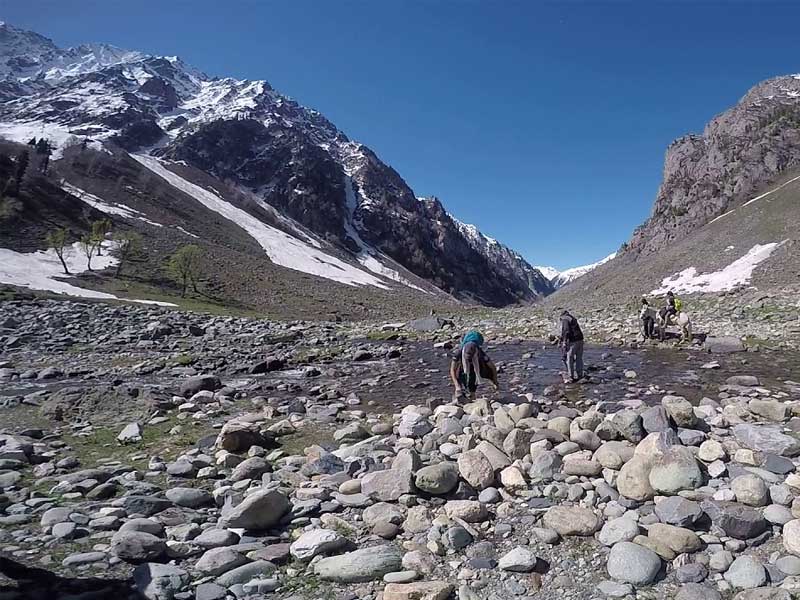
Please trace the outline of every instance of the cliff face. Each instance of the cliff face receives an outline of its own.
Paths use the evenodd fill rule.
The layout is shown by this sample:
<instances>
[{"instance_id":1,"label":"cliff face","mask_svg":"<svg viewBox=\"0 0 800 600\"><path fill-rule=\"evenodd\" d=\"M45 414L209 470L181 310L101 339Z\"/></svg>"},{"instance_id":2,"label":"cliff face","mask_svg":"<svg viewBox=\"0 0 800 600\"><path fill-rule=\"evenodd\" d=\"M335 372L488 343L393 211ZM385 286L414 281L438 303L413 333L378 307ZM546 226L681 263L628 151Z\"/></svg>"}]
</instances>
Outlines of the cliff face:
<instances>
[{"instance_id":1,"label":"cliff face","mask_svg":"<svg viewBox=\"0 0 800 600\"><path fill-rule=\"evenodd\" d=\"M688 135L673 142L667 150L662 182L650 218L634 232L626 251L644 255L656 252L675 240L746 201L758 190L770 183L782 172L800 164L800 74L767 80L753 87L735 106L714 118L705 128L701 135Z\"/></svg>"}]
</instances>

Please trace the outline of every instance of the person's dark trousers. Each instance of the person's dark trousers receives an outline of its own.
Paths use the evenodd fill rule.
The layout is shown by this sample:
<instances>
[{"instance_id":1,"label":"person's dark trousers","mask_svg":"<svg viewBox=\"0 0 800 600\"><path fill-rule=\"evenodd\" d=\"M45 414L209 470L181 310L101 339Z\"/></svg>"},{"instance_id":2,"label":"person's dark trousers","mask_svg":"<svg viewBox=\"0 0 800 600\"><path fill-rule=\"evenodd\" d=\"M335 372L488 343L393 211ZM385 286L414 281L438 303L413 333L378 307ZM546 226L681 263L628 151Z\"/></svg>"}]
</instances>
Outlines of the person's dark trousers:
<instances>
[{"instance_id":1,"label":"person's dark trousers","mask_svg":"<svg viewBox=\"0 0 800 600\"><path fill-rule=\"evenodd\" d=\"M655 331L655 320L651 317L645 317L643 320L643 326L644 334L645 338L650 338L654 337Z\"/></svg>"},{"instance_id":2,"label":"person's dark trousers","mask_svg":"<svg viewBox=\"0 0 800 600\"><path fill-rule=\"evenodd\" d=\"M576 380L583 378L583 371L584 367L583 362L583 353L584 341L579 341L571 342L567 350L567 366L570 378Z\"/></svg>"}]
</instances>

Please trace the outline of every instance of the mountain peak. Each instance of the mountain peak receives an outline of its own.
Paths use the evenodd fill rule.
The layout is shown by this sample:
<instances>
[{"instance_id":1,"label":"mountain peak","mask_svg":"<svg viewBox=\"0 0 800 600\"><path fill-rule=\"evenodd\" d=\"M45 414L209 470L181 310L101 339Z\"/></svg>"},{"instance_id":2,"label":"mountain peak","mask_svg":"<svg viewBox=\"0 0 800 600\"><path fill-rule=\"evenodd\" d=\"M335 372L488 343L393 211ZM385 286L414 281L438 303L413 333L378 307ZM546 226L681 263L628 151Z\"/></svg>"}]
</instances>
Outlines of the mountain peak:
<instances>
[{"instance_id":1,"label":"mountain peak","mask_svg":"<svg viewBox=\"0 0 800 600\"><path fill-rule=\"evenodd\" d=\"M571 268L561 271L549 266L539 266L535 267L552 283L555 289L558 289L580 277L587 274L602 265L615 258L617 253L615 252L598 261L590 264Z\"/></svg>"},{"instance_id":2,"label":"mountain peak","mask_svg":"<svg viewBox=\"0 0 800 600\"><path fill-rule=\"evenodd\" d=\"M458 298L494 305L533 301L553 291L550 282L513 250L448 214L435 196L420 201L402 177L369 148L351 140L321 114L274 90L266 81L208 77L174 56L154 56L105 44L87 44L63 50L41 35L6 27L0 41L0 77L8 81L0 108L0 135L25 144L32 137L46 137L57 146L52 158L56 161L75 138L136 153L135 161L211 206L246 226L274 263L338 281L342 269L378 288L400 284L422 292L427 284ZM199 178L209 177L252 199L252 203L274 216L297 238L273 244L282 235L251 221L252 214L234 211L190 182L176 179L163 165L172 163L195 169ZM311 238L318 249L325 243L326 252L305 246Z\"/></svg>"},{"instance_id":3,"label":"mountain peak","mask_svg":"<svg viewBox=\"0 0 800 600\"><path fill-rule=\"evenodd\" d=\"M136 61L148 57L144 53L122 49L109 44L95 43L82 44L73 48L62 49L50 39L35 32L18 28L4 22L0 26L0 79L14 79L20 81L41 78L47 81L58 81L65 77L89 73L111 65Z\"/></svg>"}]
</instances>

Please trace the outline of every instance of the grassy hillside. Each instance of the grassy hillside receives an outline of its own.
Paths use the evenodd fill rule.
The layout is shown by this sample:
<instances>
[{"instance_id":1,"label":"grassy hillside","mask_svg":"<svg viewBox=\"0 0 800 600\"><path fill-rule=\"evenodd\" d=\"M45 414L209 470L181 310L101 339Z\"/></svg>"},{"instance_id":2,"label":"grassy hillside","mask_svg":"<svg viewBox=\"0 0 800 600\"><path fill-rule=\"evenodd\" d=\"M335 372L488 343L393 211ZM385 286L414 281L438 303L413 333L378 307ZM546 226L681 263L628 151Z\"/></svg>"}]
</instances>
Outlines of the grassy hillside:
<instances>
[{"instance_id":1,"label":"grassy hillside","mask_svg":"<svg viewBox=\"0 0 800 600\"><path fill-rule=\"evenodd\" d=\"M354 320L427 314L431 308L445 310L456 302L444 294L424 294L398 284L389 291L369 286L353 287L273 264L255 240L242 229L153 174L123 152L110 153L76 148L67 149L64 158L53 162L46 176L39 174L32 163L18 196L5 196L0 205L0 246L20 252L33 252L47 247L45 239L48 232L60 227L67 229L70 243L89 231L93 220L110 217L114 232L134 229L142 236L142 250L117 279L111 272L85 273L73 279L74 285L112 293L123 298L139 298L171 302L190 309L225 311L284 318L333 319ZM169 278L166 267L169 256L184 244L198 244L203 251L200 293L185 299L180 298L179 287ZM109 202L121 203L162 226L155 226L145 221L101 213L60 188L62 179ZM235 202L244 201L224 183L201 173L189 173L199 184L213 187ZM26 146L0 140L0 153L16 157ZM193 238L179 228L194 233Z\"/></svg>"}]
</instances>

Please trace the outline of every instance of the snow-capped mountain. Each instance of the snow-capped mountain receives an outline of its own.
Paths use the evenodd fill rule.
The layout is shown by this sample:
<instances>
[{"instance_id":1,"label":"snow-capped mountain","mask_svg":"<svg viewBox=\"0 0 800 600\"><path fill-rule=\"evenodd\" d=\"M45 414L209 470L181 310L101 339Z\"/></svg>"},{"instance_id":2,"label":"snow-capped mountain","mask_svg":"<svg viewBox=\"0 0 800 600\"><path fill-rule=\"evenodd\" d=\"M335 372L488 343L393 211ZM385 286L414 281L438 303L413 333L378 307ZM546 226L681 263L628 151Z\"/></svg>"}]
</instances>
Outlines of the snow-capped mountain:
<instances>
[{"instance_id":1,"label":"snow-capped mountain","mask_svg":"<svg viewBox=\"0 0 800 600\"><path fill-rule=\"evenodd\" d=\"M538 266L534 267L541 272L551 283L554 289L558 289L580 277L584 276L598 267L606 263L615 258L617 253L615 252L592 264L576 267L560 271L551 267Z\"/></svg>"},{"instance_id":2,"label":"snow-capped mountain","mask_svg":"<svg viewBox=\"0 0 800 600\"><path fill-rule=\"evenodd\" d=\"M541 272L544 277L550 281L554 280L556 278L560 275L560 271L552 267L548 266L540 266L538 265L534 267Z\"/></svg>"},{"instance_id":3,"label":"snow-capped mountain","mask_svg":"<svg viewBox=\"0 0 800 600\"><path fill-rule=\"evenodd\" d=\"M496 240L484 234L474 225L461 222L451 216L459 230L467 239L472 247L482 255L488 257L491 263L498 271L506 273L509 278L516 279L527 279L530 289L543 296L548 294L555 290L547 276L543 274L539 268L531 266L521 255Z\"/></svg>"},{"instance_id":4,"label":"snow-capped mountain","mask_svg":"<svg viewBox=\"0 0 800 600\"><path fill-rule=\"evenodd\" d=\"M453 220L436 198L417 199L401 176L364 145L351 140L320 114L275 91L267 82L209 77L175 57L151 56L106 45L88 45L62 50L44 36L1 24L0 37L0 136L23 143L34 137L46 137L56 144L56 159L68 145L81 141L95 148L120 149L133 155L140 167L169 181L168 173L183 165L203 172L249 199L240 209L263 221L265 213L288 235L309 247L319 246L330 258L321 261L342 260L391 287L397 284L419 288L416 277L454 296L494 305L531 301L551 290L550 283L516 253ZM284 256L285 244L269 244L252 232L273 262L316 275L309 262ZM209 200L219 214L230 220L230 210ZM189 196L198 201L197 189Z\"/></svg>"}]
</instances>

